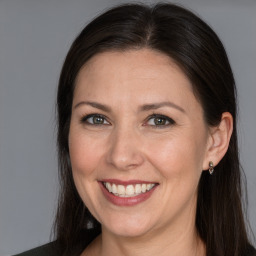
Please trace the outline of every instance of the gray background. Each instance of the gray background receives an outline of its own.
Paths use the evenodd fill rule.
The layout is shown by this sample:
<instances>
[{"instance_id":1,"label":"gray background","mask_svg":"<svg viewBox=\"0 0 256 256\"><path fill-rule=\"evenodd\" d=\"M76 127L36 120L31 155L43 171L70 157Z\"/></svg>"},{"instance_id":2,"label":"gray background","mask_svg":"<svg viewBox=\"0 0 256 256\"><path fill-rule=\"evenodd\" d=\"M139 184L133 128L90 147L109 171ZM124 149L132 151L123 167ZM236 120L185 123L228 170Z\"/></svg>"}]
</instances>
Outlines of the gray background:
<instances>
[{"instance_id":1,"label":"gray background","mask_svg":"<svg viewBox=\"0 0 256 256\"><path fill-rule=\"evenodd\" d=\"M0 255L10 255L39 245L48 242L56 203L57 193L57 173L55 139L55 101L57 81L62 63L72 41L87 22L106 8L125 1L106 0L102 1L96 0L44 0L0 0ZM239 139L241 154L241 160L248 179L249 199L249 215L253 230L256 232L256 173L255 169L256 135L256 99L256 0L177 0L176 3L180 3L196 12L211 25L220 37L226 47L236 79L240 104Z\"/></svg>"}]
</instances>

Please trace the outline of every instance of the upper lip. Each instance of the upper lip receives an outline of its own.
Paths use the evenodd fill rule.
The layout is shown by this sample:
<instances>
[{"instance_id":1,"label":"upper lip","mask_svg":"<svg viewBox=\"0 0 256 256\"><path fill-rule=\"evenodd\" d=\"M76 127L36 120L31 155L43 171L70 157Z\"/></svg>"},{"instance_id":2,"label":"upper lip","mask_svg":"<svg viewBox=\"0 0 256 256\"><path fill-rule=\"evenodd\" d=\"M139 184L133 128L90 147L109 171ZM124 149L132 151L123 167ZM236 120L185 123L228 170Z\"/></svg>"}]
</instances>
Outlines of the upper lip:
<instances>
[{"instance_id":1,"label":"upper lip","mask_svg":"<svg viewBox=\"0 0 256 256\"><path fill-rule=\"evenodd\" d=\"M158 183L153 181L137 180L127 180L125 181L117 179L103 179L99 181L102 182L106 182L115 184L120 185L124 185L124 186L128 185L143 184L158 184Z\"/></svg>"}]
</instances>

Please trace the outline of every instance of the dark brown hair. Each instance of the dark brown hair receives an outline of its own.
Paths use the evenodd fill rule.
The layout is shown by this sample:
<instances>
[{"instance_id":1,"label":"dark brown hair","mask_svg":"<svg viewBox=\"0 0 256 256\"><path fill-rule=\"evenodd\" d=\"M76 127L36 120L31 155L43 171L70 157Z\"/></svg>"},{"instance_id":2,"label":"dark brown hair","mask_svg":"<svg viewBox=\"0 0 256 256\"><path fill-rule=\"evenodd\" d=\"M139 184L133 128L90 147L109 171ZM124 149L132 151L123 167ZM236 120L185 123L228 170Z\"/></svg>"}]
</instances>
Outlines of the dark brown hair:
<instances>
[{"instance_id":1,"label":"dark brown hair","mask_svg":"<svg viewBox=\"0 0 256 256\"><path fill-rule=\"evenodd\" d=\"M181 68L193 85L195 95L199 100L204 110L205 121L210 126L215 126L219 124L223 112L230 112L234 120L233 132L227 153L215 169L214 175L203 172L199 182L196 221L197 232L206 245L207 256L240 256L245 254L249 246L241 202L241 176L238 156L236 122L236 93L235 84L231 68L223 45L212 29L198 17L189 11L176 5L164 3L160 3L153 6L149 6L142 4L129 4L112 8L95 19L85 27L75 40L68 53L60 76L57 99L58 123L58 143L60 182L61 187L55 225L56 237L63 255L78 255L101 231L101 226L90 213L78 195L74 184L69 157L68 138L72 103L76 77L82 66L91 58L97 54L107 51L122 51L133 49L149 48L169 56Z\"/></svg>"}]
</instances>

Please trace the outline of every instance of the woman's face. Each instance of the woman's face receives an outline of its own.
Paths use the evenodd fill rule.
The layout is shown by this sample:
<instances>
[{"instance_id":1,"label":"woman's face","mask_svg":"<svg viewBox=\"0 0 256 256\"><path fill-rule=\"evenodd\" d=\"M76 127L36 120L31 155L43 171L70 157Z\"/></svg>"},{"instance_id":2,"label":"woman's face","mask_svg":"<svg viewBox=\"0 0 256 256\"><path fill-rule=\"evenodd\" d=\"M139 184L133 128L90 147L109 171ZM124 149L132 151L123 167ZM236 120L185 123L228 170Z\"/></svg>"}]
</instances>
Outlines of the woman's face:
<instances>
[{"instance_id":1,"label":"woman's face","mask_svg":"<svg viewBox=\"0 0 256 256\"><path fill-rule=\"evenodd\" d=\"M78 191L83 201L90 211L102 225L102 229L119 236L138 236L153 232L161 232L168 230L177 230L195 224L195 215L198 183L203 167L208 160L206 155L209 135L207 126L203 118L203 111L200 104L194 96L191 84L184 74L169 57L155 51L144 49L121 52L108 52L99 54L92 58L80 71L77 78L73 101L69 138L70 155L74 180Z\"/></svg>"}]
</instances>

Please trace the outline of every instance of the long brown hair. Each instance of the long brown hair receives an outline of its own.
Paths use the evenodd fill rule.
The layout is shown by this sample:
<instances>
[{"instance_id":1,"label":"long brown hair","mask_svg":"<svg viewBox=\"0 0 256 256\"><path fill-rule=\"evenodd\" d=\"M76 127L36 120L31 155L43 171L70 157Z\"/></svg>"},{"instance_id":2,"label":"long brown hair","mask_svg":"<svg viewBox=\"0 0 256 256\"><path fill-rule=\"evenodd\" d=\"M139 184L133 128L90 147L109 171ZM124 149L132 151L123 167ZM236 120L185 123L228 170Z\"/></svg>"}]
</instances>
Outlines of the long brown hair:
<instances>
[{"instance_id":1,"label":"long brown hair","mask_svg":"<svg viewBox=\"0 0 256 256\"><path fill-rule=\"evenodd\" d=\"M215 169L214 176L203 171L199 182L196 221L197 231L206 246L207 256L240 256L245 254L248 249L249 245L241 202L242 193L241 188L241 173L238 155L236 121L236 92L235 83L230 65L223 45L213 30L197 16L185 9L174 4L160 3L153 6L149 6L142 4L128 4L112 8L95 19L85 27L75 40L70 49L63 66L59 81L57 100L58 126L58 144L60 183L61 187L55 225L56 237L63 255L78 255L101 231L101 226L88 210L78 195L73 179L69 157L68 139L72 102L76 76L83 65L91 58L101 52L113 50L120 51L131 49L149 48L163 53L176 62L192 83L195 95L199 100L204 110L205 121L210 126L215 126L219 124L223 112L230 112L234 120L233 132L227 153Z\"/></svg>"}]
</instances>

